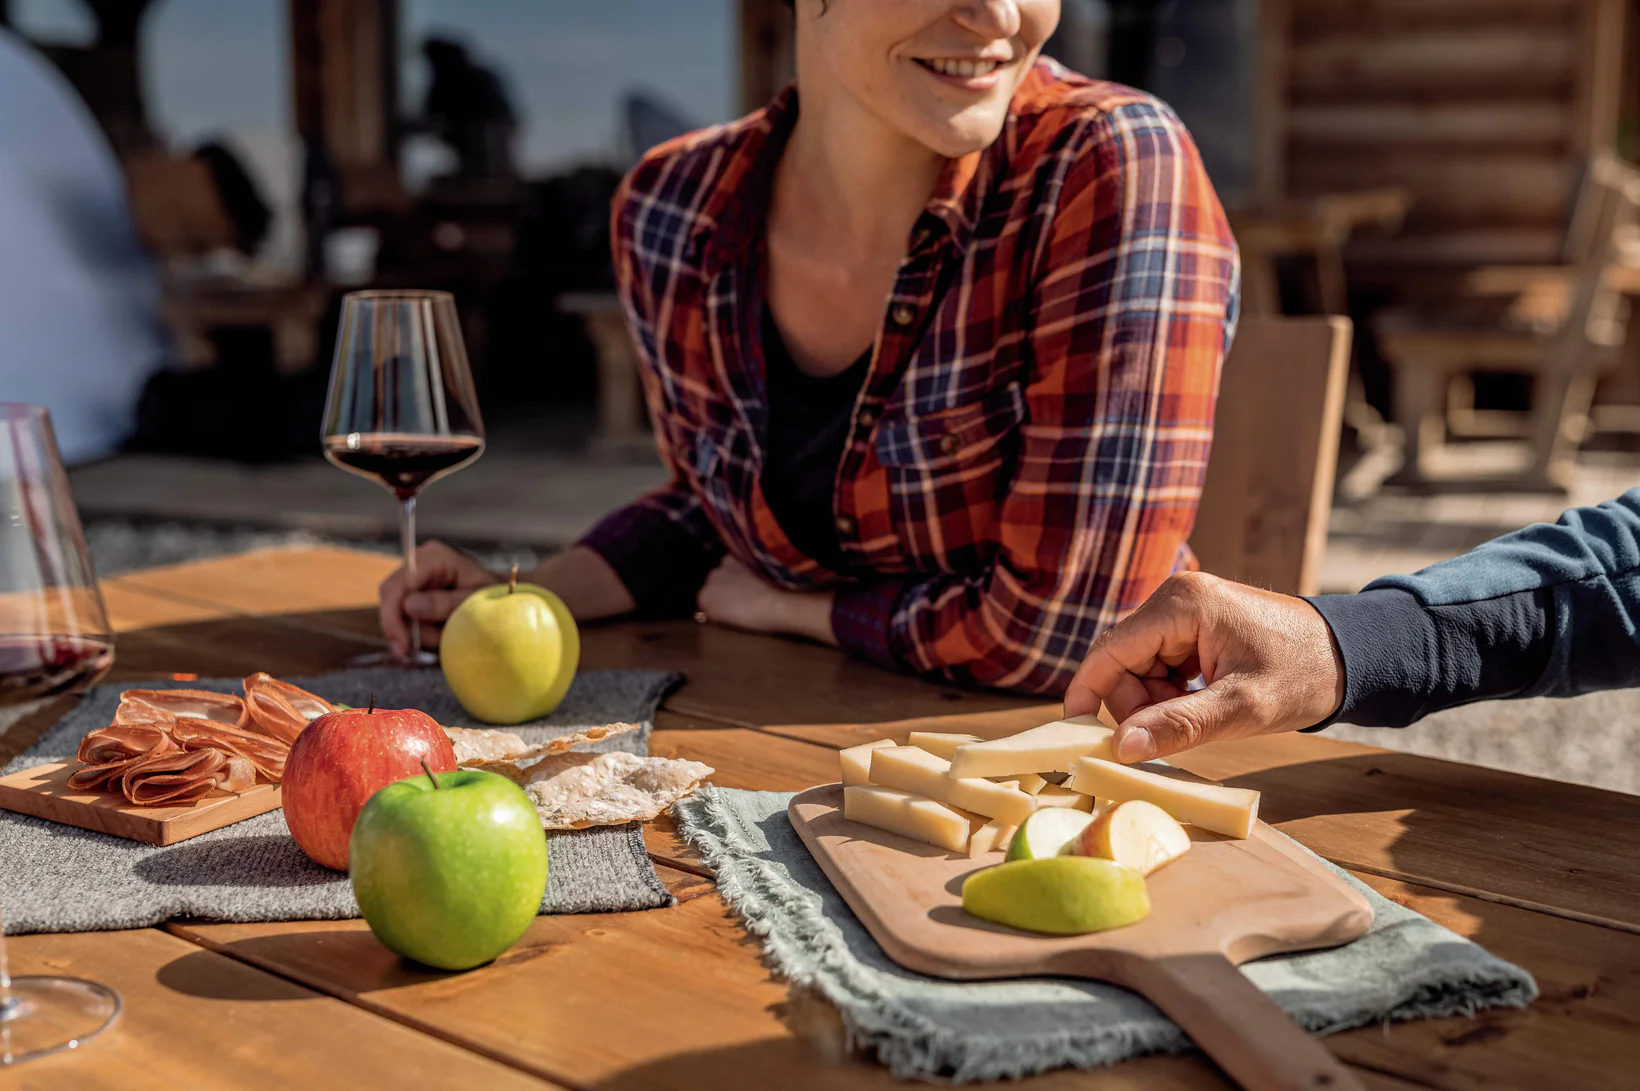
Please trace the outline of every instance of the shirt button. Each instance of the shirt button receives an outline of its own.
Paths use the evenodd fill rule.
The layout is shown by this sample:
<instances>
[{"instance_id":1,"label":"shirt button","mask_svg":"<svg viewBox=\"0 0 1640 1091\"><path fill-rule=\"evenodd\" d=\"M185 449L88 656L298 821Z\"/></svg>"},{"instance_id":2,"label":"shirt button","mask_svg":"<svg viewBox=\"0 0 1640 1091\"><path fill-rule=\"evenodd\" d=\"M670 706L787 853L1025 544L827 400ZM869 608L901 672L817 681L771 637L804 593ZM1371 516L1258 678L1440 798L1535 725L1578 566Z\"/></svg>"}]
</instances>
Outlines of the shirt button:
<instances>
[{"instance_id":1,"label":"shirt button","mask_svg":"<svg viewBox=\"0 0 1640 1091\"><path fill-rule=\"evenodd\" d=\"M866 407L861 409L858 415L858 422L861 427L868 429L874 425L877 419L877 413L872 407Z\"/></svg>"},{"instance_id":2,"label":"shirt button","mask_svg":"<svg viewBox=\"0 0 1640 1091\"><path fill-rule=\"evenodd\" d=\"M914 233L912 237L911 246L912 252L920 249L926 244L931 236L931 232L925 228L919 228Z\"/></svg>"},{"instance_id":3,"label":"shirt button","mask_svg":"<svg viewBox=\"0 0 1640 1091\"><path fill-rule=\"evenodd\" d=\"M839 515L835 521L835 525L840 534L846 536L850 536L854 535L857 529L857 524L855 519L848 515Z\"/></svg>"},{"instance_id":4,"label":"shirt button","mask_svg":"<svg viewBox=\"0 0 1640 1091\"><path fill-rule=\"evenodd\" d=\"M894 307L891 312L891 319L897 325L903 327L911 325L915 318L915 312L909 305L899 304Z\"/></svg>"},{"instance_id":5,"label":"shirt button","mask_svg":"<svg viewBox=\"0 0 1640 1091\"><path fill-rule=\"evenodd\" d=\"M949 454L955 453L961 446L959 438L955 435L951 434L947 434L942 436L939 442L939 448L942 453Z\"/></svg>"}]
</instances>

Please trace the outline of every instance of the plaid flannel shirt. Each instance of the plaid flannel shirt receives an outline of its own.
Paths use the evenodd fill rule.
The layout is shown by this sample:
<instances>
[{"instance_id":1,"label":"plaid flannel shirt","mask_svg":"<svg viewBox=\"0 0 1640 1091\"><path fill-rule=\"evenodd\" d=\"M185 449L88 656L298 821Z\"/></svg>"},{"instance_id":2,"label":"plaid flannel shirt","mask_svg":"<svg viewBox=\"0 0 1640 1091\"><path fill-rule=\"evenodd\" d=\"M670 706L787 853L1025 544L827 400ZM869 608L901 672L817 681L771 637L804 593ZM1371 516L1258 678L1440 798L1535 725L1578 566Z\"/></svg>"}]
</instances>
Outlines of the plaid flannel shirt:
<instances>
[{"instance_id":1,"label":"plaid flannel shirt","mask_svg":"<svg viewBox=\"0 0 1640 1091\"><path fill-rule=\"evenodd\" d=\"M1086 80L1044 59L1017 91L1000 137L984 151L950 163L914 230L881 323L836 481L833 516L851 572L834 574L794 548L769 510L759 483L768 416L759 333L764 294L762 226L773 170L797 114L793 89L743 120L684 136L650 152L625 181L615 203L613 244L620 293L642 360L644 386L671 484L602 520L583 541L612 564L645 613L687 614L705 577L727 551L780 587L836 590L832 629L843 646L879 663L981 685L1058 695L1096 636L1192 559L1187 546L1208 458L1219 369L1233 329L1239 277L1234 239L1192 141L1173 112L1152 97L1121 86Z\"/></svg>"}]
</instances>

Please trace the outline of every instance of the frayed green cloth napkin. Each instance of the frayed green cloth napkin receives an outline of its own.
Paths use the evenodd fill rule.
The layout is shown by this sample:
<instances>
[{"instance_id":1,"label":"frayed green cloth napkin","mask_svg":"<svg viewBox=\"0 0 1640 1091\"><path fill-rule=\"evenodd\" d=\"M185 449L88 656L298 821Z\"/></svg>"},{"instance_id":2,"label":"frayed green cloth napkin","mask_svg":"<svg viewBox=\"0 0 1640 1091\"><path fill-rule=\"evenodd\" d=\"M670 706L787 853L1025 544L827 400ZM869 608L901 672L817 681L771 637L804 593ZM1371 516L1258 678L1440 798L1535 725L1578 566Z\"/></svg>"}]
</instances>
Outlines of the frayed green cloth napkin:
<instances>
[{"instance_id":1,"label":"frayed green cloth napkin","mask_svg":"<svg viewBox=\"0 0 1640 1091\"><path fill-rule=\"evenodd\" d=\"M698 847L715 873L721 895L763 941L769 960L789 981L816 989L838 1008L855 1045L868 1046L897 1077L966 1082L1019 1077L1068 1066L1092 1068L1148 1053L1178 1053L1193 1047L1180 1029L1136 993L1101 983L1049 978L970 983L939 981L907 970L890 961L824 876L785 815L791 794L708 788L673 808L685 837ZM1368 935L1339 949L1263 959L1241 969L1306 1030L1322 1034L1383 1021L1470 1014L1492 1007L1527 1005L1538 995L1531 975L1411 910L1393 903L1340 871L1370 902L1377 918Z\"/></svg>"}]
</instances>

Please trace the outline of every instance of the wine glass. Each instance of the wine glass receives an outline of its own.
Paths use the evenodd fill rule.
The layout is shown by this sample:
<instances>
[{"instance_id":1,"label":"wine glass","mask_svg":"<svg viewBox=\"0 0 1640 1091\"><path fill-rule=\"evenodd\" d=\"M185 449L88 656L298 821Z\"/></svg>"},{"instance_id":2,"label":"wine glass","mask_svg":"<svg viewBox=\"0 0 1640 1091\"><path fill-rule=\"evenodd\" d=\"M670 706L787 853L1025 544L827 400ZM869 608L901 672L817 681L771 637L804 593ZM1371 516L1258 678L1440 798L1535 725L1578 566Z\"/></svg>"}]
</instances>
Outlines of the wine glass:
<instances>
[{"instance_id":1,"label":"wine glass","mask_svg":"<svg viewBox=\"0 0 1640 1091\"><path fill-rule=\"evenodd\" d=\"M108 671L114 659L113 637L46 409L29 405L0 402L0 706L59 695L90 685ZM92 981L56 975L9 976L3 931L0 926L0 1066L75 1047L105 1029L119 1014L121 1003L116 991Z\"/></svg>"},{"instance_id":2,"label":"wine glass","mask_svg":"<svg viewBox=\"0 0 1640 1091\"><path fill-rule=\"evenodd\" d=\"M419 491L431 482L480 457L485 445L483 427L453 297L444 291L372 291L351 292L344 297L323 427L325 457L340 468L381 483L400 500L401 532L406 572L415 581L415 511ZM412 663L432 666L437 658L422 651L419 621L411 620Z\"/></svg>"}]
</instances>

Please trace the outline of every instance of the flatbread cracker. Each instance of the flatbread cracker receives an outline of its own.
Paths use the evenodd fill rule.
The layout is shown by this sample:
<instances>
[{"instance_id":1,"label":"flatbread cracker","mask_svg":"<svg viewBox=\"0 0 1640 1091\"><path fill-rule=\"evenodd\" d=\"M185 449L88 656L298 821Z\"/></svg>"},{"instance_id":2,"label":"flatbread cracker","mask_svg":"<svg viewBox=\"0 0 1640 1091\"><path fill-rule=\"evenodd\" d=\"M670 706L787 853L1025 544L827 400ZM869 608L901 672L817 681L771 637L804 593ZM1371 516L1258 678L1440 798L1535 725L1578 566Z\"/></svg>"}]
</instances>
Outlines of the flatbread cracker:
<instances>
[{"instance_id":1,"label":"flatbread cracker","mask_svg":"<svg viewBox=\"0 0 1640 1091\"><path fill-rule=\"evenodd\" d=\"M521 765L538 758L567 752L579 745L596 742L639 729L639 724L623 722L596 726L537 745L530 745L514 732L491 729L444 728L456 752L458 767L477 768L501 773L517 780L516 776L499 766L511 763Z\"/></svg>"},{"instance_id":2,"label":"flatbread cracker","mask_svg":"<svg viewBox=\"0 0 1640 1091\"><path fill-rule=\"evenodd\" d=\"M698 762L613 752L600 754L568 753L549 755L527 769L525 789L537 809L544 829L573 829L653 820L678 800L692 793L715 770Z\"/></svg>"}]
</instances>

